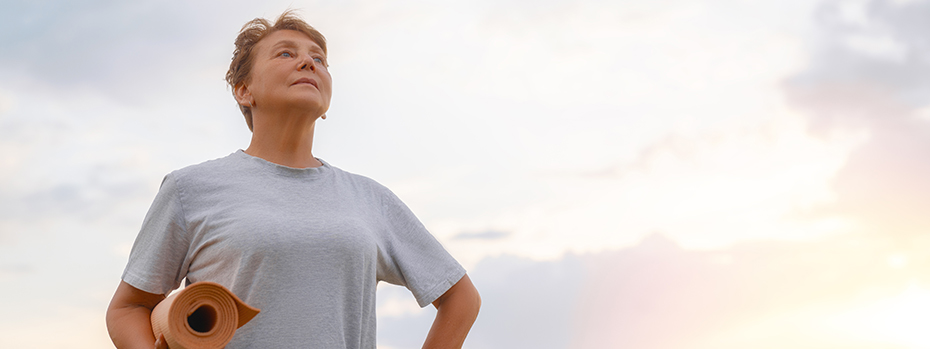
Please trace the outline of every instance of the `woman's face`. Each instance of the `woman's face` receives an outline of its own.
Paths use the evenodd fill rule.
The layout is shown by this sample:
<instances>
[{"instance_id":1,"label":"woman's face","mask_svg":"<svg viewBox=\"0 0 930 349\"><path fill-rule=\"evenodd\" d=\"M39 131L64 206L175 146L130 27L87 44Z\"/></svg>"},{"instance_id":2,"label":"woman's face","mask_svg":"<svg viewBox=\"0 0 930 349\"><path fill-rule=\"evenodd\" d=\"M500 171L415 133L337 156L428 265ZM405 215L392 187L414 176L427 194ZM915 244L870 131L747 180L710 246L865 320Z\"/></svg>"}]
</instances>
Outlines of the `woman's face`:
<instances>
[{"instance_id":1,"label":"woman's face","mask_svg":"<svg viewBox=\"0 0 930 349\"><path fill-rule=\"evenodd\" d=\"M252 69L249 82L245 84L245 88L252 99L239 102L247 105L254 100L255 109L287 112L293 110L310 111L315 116L323 115L328 109L331 100L332 80L327 68L326 57L321 48L307 36L300 32L292 30L280 30L268 35L256 44Z\"/></svg>"}]
</instances>

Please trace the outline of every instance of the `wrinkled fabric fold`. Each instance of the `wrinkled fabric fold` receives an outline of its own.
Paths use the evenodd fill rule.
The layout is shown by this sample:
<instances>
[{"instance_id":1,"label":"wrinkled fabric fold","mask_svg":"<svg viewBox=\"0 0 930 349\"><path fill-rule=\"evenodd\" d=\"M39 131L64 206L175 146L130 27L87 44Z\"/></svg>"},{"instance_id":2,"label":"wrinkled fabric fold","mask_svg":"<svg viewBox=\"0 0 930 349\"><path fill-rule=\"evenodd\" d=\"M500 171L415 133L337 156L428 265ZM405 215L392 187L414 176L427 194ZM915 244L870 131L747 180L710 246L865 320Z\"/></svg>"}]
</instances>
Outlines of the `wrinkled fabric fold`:
<instances>
[{"instance_id":1,"label":"wrinkled fabric fold","mask_svg":"<svg viewBox=\"0 0 930 349\"><path fill-rule=\"evenodd\" d=\"M258 314L259 310L244 303L237 296L221 285L213 282L202 281L190 285L163 300L152 311L151 320L155 337L163 335L170 349L220 349L225 347L231 340L236 330L247 323Z\"/></svg>"}]
</instances>

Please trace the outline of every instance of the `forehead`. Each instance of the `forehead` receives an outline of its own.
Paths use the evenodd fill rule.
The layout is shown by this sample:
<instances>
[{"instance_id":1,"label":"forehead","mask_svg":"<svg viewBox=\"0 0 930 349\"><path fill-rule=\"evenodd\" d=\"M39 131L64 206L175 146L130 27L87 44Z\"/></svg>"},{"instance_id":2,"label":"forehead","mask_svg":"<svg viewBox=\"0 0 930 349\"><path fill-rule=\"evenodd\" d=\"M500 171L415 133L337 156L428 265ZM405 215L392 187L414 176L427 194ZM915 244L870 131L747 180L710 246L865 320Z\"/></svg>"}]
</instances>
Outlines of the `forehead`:
<instances>
[{"instance_id":1,"label":"forehead","mask_svg":"<svg viewBox=\"0 0 930 349\"><path fill-rule=\"evenodd\" d=\"M261 39L257 45L260 50L265 50L274 48L278 46L299 46L306 47L312 50L322 52L320 46L304 33L293 30L286 29L276 31Z\"/></svg>"}]
</instances>

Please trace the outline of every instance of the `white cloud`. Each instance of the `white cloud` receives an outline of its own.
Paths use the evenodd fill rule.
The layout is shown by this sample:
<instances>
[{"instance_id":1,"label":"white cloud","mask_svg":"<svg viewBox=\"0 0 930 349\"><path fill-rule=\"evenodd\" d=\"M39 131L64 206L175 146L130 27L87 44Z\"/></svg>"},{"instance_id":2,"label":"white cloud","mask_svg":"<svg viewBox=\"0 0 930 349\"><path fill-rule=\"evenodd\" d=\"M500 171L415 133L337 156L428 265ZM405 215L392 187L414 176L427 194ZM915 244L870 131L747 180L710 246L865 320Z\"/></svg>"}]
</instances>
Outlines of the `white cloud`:
<instances>
[{"instance_id":1,"label":"white cloud","mask_svg":"<svg viewBox=\"0 0 930 349\"><path fill-rule=\"evenodd\" d=\"M536 258L555 258L567 251L600 251L629 245L647 233L661 231L690 247L717 247L748 239L768 238L783 239L808 239L849 229L837 218L825 218L822 222L793 221L789 218L795 212L804 212L833 202L831 179L844 164L850 151L863 141L860 135L848 135L828 140L819 139L807 134L803 122L796 118L787 117L758 128L725 130L711 135L673 136L645 151L639 161L598 174L537 176L523 184L548 193L546 199L486 215L481 219L470 219L471 230L492 228L513 233L499 240L476 242L448 241L456 252L467 255L480 251L488 254L511 253ZM453 220L436 224L442 232L462 229Z\"/></svg>"},{"instance_id":2,"label":"white cloud","mask_svg":"<svg viewBox=\"0 0 930 349\"><path fill-rule=\"evenodd\" d=\"M430 32L412 32L409 44L380 39L380 48L370 50L387 55L357 58L395 67L348 76L350 93L361 92L366 81L388 81L409 95L378 100L379 112L358 110L349 116L365 118L377 126L351 133L346 129L332 130L337 134L388 146L383 156L367 153L383 160L364 173L380 178L406 200L437 235L448 238L466 231L494 230L517 233L493 243L457 241L447 244L475 263L483 256L508 252L550 258L571 250L624 246L660 226L637 218L627 222L622 212L640 212L633 200L646 195L631 176L624 184L578 176L635 159L642 150L683 129L698 139L726 128L734 148L745 142L762 145L761 135L741 135L744 129L758 128L761 123L792 123L781 96L780 81L801 69L804 61L797 29L781 30L811 5L791 4L777 10L791 14L773 19L760 14L775 11L771 8L740 8L738 15L713 2L674 3L658 5L631 4L557 4L520 12L473 10L464 12L474 23L438 10L430 17L464 26ZM807 159L791 163L786 154L805 154L805 142L830 149L831 145L803 137L803 130L795 128L778 136L793 139L752 149L777 158L780 164L802 168ZM801 174L782 173L797 193L814 188L810 181L821 183L814 192L822 193L828 170L805 170L818 179L800 178ZM667 193L647 210L654 223L664 215L658 201L674 201L666 183L647 173L639 180L651 181L652 194ZM719 167L696 174L704 181L734 177ZM795 204L786 199L764 214L768 222ZM404 174L381 172L399 161L410 167ZM838 150L822 158L834 168L844 152ZM724 156L729 149L708 149L705 157ZM388 122L368 118L367 114L394 114ZM743 236L749 238L774 234L772 229ZM434 75L418 77L424 66ZM682 190L693 184L683 180L677 184ZM413 128L427 131L411 135ZM327 145L330 134L321 135Z\"/></svg>"}]
</instances>

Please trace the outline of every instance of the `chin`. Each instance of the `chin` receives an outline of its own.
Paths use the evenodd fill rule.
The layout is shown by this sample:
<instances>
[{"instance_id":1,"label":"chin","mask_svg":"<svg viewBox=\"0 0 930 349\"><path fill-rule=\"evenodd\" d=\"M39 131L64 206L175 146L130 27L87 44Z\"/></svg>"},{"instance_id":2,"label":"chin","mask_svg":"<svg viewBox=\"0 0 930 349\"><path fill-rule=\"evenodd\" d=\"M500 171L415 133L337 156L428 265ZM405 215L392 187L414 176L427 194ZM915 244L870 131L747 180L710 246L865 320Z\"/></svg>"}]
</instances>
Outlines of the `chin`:
<instances>
[{"instance_id":1,"label":"chin","mask_svg":"<svg viewBox=\"0 0 930 349\"><path fill-rule=\"evenodd\" d=\"M309 111L318 110L324 110L328 109L328 105L323 104L317 97L312 99L300 99L289 101L288 105L292 108L297 109Z\"/></svg>"}]
</instances>

